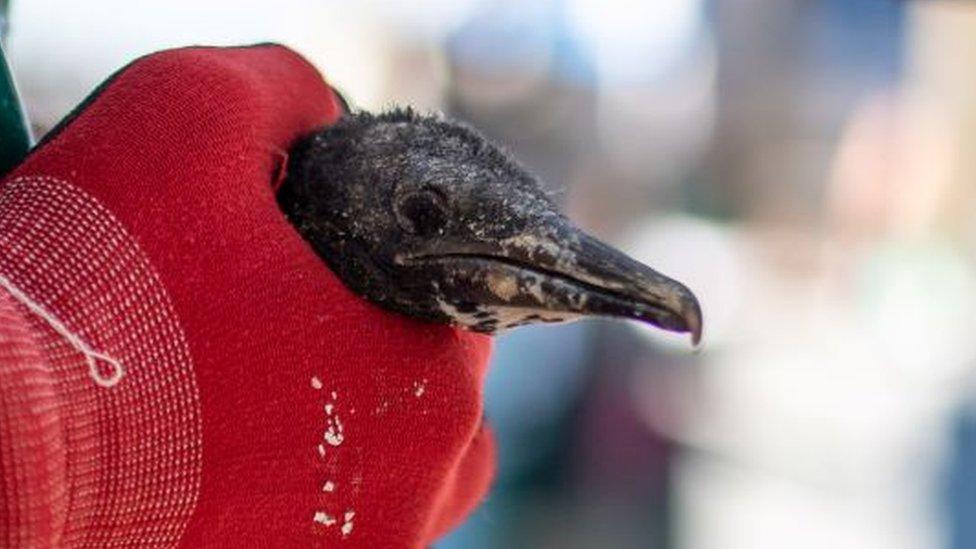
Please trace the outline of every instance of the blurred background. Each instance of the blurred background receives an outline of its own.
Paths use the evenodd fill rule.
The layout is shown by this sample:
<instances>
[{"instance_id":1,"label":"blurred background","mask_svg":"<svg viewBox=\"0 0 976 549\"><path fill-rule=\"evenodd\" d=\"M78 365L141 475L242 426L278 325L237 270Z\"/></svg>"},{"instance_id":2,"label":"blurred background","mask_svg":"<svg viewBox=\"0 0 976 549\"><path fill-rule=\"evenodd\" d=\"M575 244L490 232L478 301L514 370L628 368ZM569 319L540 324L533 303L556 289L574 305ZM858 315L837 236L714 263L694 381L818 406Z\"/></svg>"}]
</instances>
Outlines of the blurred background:
<instances>
[{"instance_id":1,"label":"blurred background","mask_svg":"<svg viewBox=\"0 0 976 549\"><path fill-rule=\"evenodd\" d=\"M117 68L145 52L181 45L281 41L304 53L355 106L370 110L405 102L468 120L511 149L558 191L567 212L584 227L693 287L703 302L706 318L705 347L693 354L685 342L624 323L594 322L525 329L499 338L487 390L487 412L500 442L500 466L493 492L477 513L438 549L503 547L712 549L765 548L976 548L976 52L976 2L965 0L625 0L263 1L24 0L12 2L6 47L37 135L41 135Z\"/></svg>"}]
</instances>

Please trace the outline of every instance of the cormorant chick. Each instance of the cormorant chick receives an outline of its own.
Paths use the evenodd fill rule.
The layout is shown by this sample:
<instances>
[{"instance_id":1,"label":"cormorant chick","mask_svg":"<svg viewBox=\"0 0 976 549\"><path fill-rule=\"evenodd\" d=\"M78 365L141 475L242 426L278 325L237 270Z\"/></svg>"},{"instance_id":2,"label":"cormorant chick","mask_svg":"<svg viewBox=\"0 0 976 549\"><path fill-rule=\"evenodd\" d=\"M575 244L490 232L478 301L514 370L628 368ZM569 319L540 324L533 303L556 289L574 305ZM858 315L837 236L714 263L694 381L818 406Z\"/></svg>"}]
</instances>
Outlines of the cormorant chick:
<instances>
[{"instance_id":1,"label":"cormorant chick","mask_svg":"<svg viewBox=\"0 0 976 549\"><path fill-rule=\"evenodd\" d=\"M304 138L291 149L287 178L279 192L279 204L300 233L350 290L380 306L424 321L449 323L486 333L537 322L557 322L585 316L625 317L644 321L666 330L690 333L694 344L701 338L702 319L698 301L685 286L664 276L576 228L554 205L535 178L504 152L467 125L400 109L378 115L363 113L348 114L333 125Z\"/></svg>"}]
</instances>

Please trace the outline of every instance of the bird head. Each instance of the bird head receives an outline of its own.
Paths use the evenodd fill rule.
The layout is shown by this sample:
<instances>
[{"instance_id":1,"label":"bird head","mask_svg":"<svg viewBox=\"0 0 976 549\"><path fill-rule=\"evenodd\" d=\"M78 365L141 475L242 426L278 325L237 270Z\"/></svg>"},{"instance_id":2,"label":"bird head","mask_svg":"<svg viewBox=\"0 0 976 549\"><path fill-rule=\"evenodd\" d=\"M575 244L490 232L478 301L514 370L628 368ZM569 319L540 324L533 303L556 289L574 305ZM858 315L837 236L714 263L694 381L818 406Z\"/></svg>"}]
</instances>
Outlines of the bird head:
<instances>
[{"instance_id":1,"label":"bird head","mask_svg":"<svg viewBox=\"0 0 976 549\"><path fill-rule=\"evenodd\" d=\"M570 320L586 316L622 317L643 321L669 331L689 332L695 344L701 336L702 318L696 297L684 286L581 231L560 213L536 178L511 157L467 125L400 109L382 114L349 113L335 124L302 139L291 150L287 177L279 193L279 204L298 230L349 289L383 308L427 321L454 324L477 332L490 333L527 324Z\"/></svg>"}]
</instances>

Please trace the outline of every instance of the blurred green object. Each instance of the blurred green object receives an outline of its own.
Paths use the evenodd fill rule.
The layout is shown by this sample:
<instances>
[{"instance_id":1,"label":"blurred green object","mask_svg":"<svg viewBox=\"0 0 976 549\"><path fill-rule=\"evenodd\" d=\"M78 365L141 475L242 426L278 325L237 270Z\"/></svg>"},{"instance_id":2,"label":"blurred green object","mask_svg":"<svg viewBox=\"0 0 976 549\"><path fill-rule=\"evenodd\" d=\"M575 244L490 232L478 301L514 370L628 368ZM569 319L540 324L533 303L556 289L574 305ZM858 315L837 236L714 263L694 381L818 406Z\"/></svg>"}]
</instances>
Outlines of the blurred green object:
<instances>
[{"instance_id":1,"label":"blurred green object","mask_svg":"<svg viewBox=\"0 0 976 549\"><path fill-rule=\"evenodd\" d=\"M6 36L8 2L0 0L0 175L5 174L18 164L26 155L32 144L31 130L16 88L15 82L3 49L3 40Z\"/></svg>"}]
</instances>

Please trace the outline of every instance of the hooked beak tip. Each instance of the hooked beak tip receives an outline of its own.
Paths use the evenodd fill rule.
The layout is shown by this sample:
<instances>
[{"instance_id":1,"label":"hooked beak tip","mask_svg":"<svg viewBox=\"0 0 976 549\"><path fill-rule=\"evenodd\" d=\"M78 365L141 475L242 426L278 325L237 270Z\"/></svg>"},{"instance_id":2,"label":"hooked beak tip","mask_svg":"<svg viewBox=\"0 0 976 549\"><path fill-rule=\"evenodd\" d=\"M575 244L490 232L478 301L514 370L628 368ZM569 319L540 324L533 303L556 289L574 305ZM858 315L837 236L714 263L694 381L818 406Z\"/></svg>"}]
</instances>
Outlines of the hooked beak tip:
<instances>
[{"instance_id":1,"label":"hooked beak tip","mask_svg":"<svg viewBox=\"0 0 976 549\"><path fill-rule=\"evenodd\" d=\"M684 285L654 272L656 279L652 286L652 290L638 291L631 294L630 298L635 302L642 304L644 313L630 318L647 322L659 328L669 331L689 334L693 348L697 349L701 343L703 331L703 317L700 305L694 293Z\"/></svg>"},{"instance_id":2,"label":"hooked beak tip","mask_svg":"<svg viewBox=\"0 0 976 549\"><path fill-rule=\"evenodd\" d=\"M663 318L658 317L665 322L656 323L651 319L651 323L663 328L690 334L691 344L696 349L700 346L703 332L703 317L700 305L694 294L686 287L680 283L669 281L669 298L657 303L667 312Z\"/></svg>"}]
</instances>

